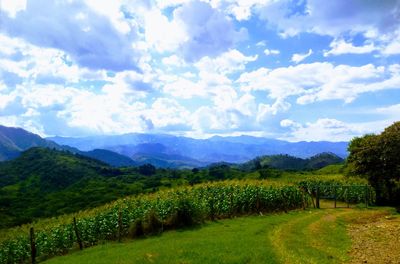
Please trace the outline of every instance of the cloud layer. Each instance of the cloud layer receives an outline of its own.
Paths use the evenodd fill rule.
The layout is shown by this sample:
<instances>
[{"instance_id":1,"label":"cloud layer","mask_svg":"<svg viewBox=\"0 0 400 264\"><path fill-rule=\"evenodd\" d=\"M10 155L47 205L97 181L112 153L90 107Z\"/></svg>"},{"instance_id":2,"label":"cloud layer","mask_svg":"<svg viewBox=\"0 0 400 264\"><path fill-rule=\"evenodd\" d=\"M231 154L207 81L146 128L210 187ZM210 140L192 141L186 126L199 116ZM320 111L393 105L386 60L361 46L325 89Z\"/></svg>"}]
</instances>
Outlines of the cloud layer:
<instances>
[{"instance_id":1,"label":"cloud layer","mask_svg":"<svg viewBox=\"0 0 400 264\"><path fill-rule=\"evenodd\" d=\"M134 132L167 133L199 137L245 134L297 140L347 140L354 136L378 131L397 119L400 101L400 6L398 1L390 0L379 3L358 0L318 1L225 0L111 1L102 3L92 0L29 0L5 1L0 12L0 124L23 127L42 135L76 136L94 134L116 134Z\"/></svg>"}]
</instances>

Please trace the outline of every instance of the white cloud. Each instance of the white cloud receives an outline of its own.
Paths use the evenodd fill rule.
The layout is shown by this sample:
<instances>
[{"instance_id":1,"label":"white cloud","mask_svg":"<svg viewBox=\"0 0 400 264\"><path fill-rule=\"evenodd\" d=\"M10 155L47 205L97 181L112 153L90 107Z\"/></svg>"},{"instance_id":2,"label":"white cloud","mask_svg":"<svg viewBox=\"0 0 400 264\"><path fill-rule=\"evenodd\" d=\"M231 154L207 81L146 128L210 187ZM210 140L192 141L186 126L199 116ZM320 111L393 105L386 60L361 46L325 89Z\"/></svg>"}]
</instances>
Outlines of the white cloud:
<instances>
[{"instance_id":1,"label":"white cloud","mask_svg":"<svg viewBox=\"0 0 400 264\"><path fill-rule=\"evenodd\" d=\"M286 102L282 99L277 99L272 105L260 103L258 107L257 120L259 123L263 122L267 120L273 116L276 116L278 113L287 111L290 109L291 105L290 103Z\"/></svg>"},{"instance_id":2,"label":"white cloud","mask_svg":"<svg viewBox=\"0 0 400 264\"><path fill-rule=\"evenodd\" d=\"M4 114L4 109L11 103L15 100L16 95L14 94L0 94L0 111L1 109Z\"/></svg>"},{"instance_id":3,"label":"white cloud","mask_svg":"<svg viewBox=\"0 0 400 264\"><path fill-rule=\"evenodd\" d=\"M305 104L318 101L337 99L343 100L347 103L351 102L361 94L369 92L374 92L389 89L399 89L400 85L400 74L397 72L392 72L389 67L386 68L382 66L376 67L370 64L358 67L355 67L340 65L333 68L328 72L329 76L318 88L310 91L296 100L300 104Z\"/></svg>"},{"instance_id":4,"label":"white cloud","mask_svg":"<svg viewBox=\"0 0 400 264\"><path fill-rule=\"evenodd\" d=\"M103 1L100 2L96 0L84 0L86 4L90 7L90 9L104 16L108 17L111 22L117 30L124 34L128 34L131 30L131 26L129 22L125 19L122 11L123 7L123 0ZM136 7L137 11L143 8L137 2Z\"/></svg>"},{"instance_id":5,"label":"white cloud","mask_svg":"<svg viewBox=\"0 0 400 264\"><path fill-rule=\"evenodd\" d=\"M179 78L175 81L170 83L168 83L162 88L165 93L173 95L175 97L186 99L189 99L195 97L203 97L207 96L208 92L205 86L200 83L196 82L183 78Z\"/></svg>"},{"instance_id":6,"label":"white cloud","mask_svg":"<svg viewBox=\"0 0 400 264\"><path fill-rule=\"evenodd\" d=\"M310 50L306 53L302 54L301 53L297 54L293 54L291 60L293 62L297 64L305 59L311 55L312 55L313 52L312 49L308 49Z\"/></svg>"},{"instance_id":7,"label":"white cloud","mask_svg":"<svg viewBox=\"0 0 400 264\"><path fill-rule=\"evenodd\" d=\"M288 119L283 119L285 120L281 120L280 125L280 126L285 128L290 127L299 127L300 125L292 120Z\"/></svg>"},{"instance_id":8,"label":"white cloud","mask_svg":"<svg viewBox=\"0 0 400 264\"><path fill-rule=\"evenodd\" d=\"M396 105L392 105L384 107L380 107L370 112L375 113L376 113L384 115L389 118L393 120L393 122L395 121L399 121L400 111L400 104L394 104Z\"/></svg>"},{"instance_id":9,"label":"white cloud","mask_svg":"<svg viewBox=\"0 0 400 264\"><path fill-rule=\"evenodd\" d=\"M309 123L301 124L285 118L296 118L289 110L295 102L303 105L320 101L337 99L350 103L362 94L388 89L400 89L400 64L387 65L394 59L388 57L399 53L400 33L392 12L393 0L378 4L368 3L368 8L359 5L358 1L336 1L323 4L313 0L301 1L293 8L293 1L253 0L199 0L135 1L117 0L105 4L94 0L64 1L34 0L22 6L16 1L5 1L15 7L5 7L0 15L3 24L0 39L0 122L24 127L44 135L119 134L129 132L164 132L203 135L239 133L276 136L279 132L289 129L298 133L289 135L292 139L311 138L314 126L324 126L321 138L331 136L329 129L349 135L370 130L371 124L355 125L332 119L322 119ZM380 66L372 64L357 66L320 63L301 64L308 54L294 54L292 59L297 65L272 69L257 68L258 56L250 52L252 47L268 56L278 55L285 50L270 49L268 44L276 37L260 41L260 35L252 36L246 45L237 45L247 34L240 21L249 20L255 14L269 21L267 26L271 31L274 23L282 35L292 36L305 31L334 37L325 56L353 53L374 53ZM399 115L399 105L374 109L374 113L389 121ZM347 39L365 39L363 46L356 46ZM380 13L387 11L387 19ZM243 25L252 25L253 19ZM330 7L318 9L322 4ZM351 103L342 106L352 108ZM343 11L342 4L348 7Z\"/></svg>"},{"instance_id":10,"label":"white cloud","mask_svg":"<svg viewBox=\"0 0 400 264\"><path fill-rule=\"evenodd\" d=\"M256 111L256 104L255 97L252 95L248 93L246 93L238 99L236 103L234 108L244 115L251 117Z\"/></svg>"},{"instance_id":11,"label":"white cloud","mask_svg":"<svg viewBox=\"0 0 400 264\"><path fill-rule=\"evenodd\" d=\"M274 24L282 37L294 36L304 32L313 33L328 36L332 36L336 40L331 44L332 52L325 55L335 55L349 53L368 53L375 50L385 55L389 55L399 54L400 24L400 2L397 0L375 1L341 0L329 1L321 1L317 0L301 1L297 3L296 10L293 10L294 2L289 0L282 0L280 1L272 1L258 6L254 11L261 19L268 22L268 27ZM353 37L359 34L364 35L367 45L357 47L342 40L345 37Z\"/></svg>"},{"instance_id":12,"label":"white cloud","mask_svg":"<svg viewBox=\"0 0 400 264\"><path fill-rule=\"evenodd\" d=\"M266 45L266 41L260 41L256 43L256 46L259 47L265 47Z\"/></svg>"},{"instance_id":13,"label":"white cloud","mask_svg":"<svg viewBox=\"0 0 400 264\"><path fill-rule=\"evenodd\" d=\"M281 126L290 130L285 136L280 138L291 141L348 141L357 136L361 136L368 133L378 133L393 122L391 119L384 120L372 121L369 122L353 123L344 122L336 119L328 118L321 118L313 122L306 122L305 124L301 124L289 119L283 120L281 122Z\"/></svg>"},{"instance_id":14,"label":"white cloud","mask_svg":"<svg viewBox=\"0 0 400 264\"><path fill-rule=\"evenodd\" d=\"M255 10L261 18L276 26L281 31L283 36L293 36L303 32L311 32L323 35L329 35L334 37L338 37L347 33L362 33L368 36L373 35L372 32L386 33L397 29L400 22L398 15L400 3L396 0L376 1L354 1L342 0L328 1L310 0L306 2L302 2L298 5L295 13L292 9L294 3L289 0L282 0L268 3Z\"/></svg>"},{"instance_id":15,"label":"white cloud","mask_svg":"<svg viewBox=\"0 0 400 264\"><path fill-rule=\"evenodd\" d=\"M7 0L1 2L0 11L4 11L6 12L13 18L15 17L17 13L26 9L26 0L15 0L7 1Z\"/></svg>"},{"instance_id":16,"label":"white cloud","mask_svg":"<svg viewBox=\"0 0 400 264\"><path fill-rule=\"evenodd\" d=\"M229 74L244 70L247 63L257 60L257 55L253 56L246 56L237 50L230 50L223 53L219 56L215 58L211 58L207 56L194 64L198 71L197 75L187 72L176 78L167 74L161 75L161 86L164 92L180 98L187 99L195 97L208 97L212 100L215 100L220 94L227 95L223 92L231 91L232 81L226 76ZM197 80L192 80L190 79L197 76ZM173 59L177 59L174 55Z\"/></svg>"},{"instance_id":17,"label":"white cloud","mask_svg":"<svg viewBox=\"0 0 400 264\"><path fill-rule=\"evenodd\" d=\"M181 75L186 78L191 79L196 77L196 74L195 74L191 72L186 72L183 74Z\"/></svg>"},{"instance_id":18,"label":"white cloud","mask_svg":"<svg viewBox=\"0 0 400 264\"><path fill-rule=\"evenodd\" d=\"M271 49L266 49L265 48L264 53L266 56L271 55L279 55L280 53L280 51L279 50Z\"/></svg>"},{"instance_id":19,"label":"white cloud","mask_svg":"<svg viewBox=\"0 0 400 264\"><path fill-rule=\"evenodd\" d=\"M7 47L5 56L0 57L0 76L6 83L10 87L14 87L16 83L16 78L21 79L17 82L27 85L42 84L52 83L56 84L69 83L76 83L83 79L88 80L105 78L105 71L95 71L80 67L76 64L72 63L70 56L64 52L56 49L38 47L28 43L20 39L12 38L0 34L0 45ZM15 57L19 58L16 61Z\"/></svg>"},{"instance_id":20,"label":"white cloud","mask_svg":"<svg viewBox=\"0 0 400 264\"><path fill-rule=\"evenodd\" d=\"M314 74L311 70L305 69L301 69L303 76L296 75L297 71L297 67L302 66L300 65L296 67L283 68L279 68L272 70L265 68L260 68L254 71L242 73L236 82L239 84L241 90L248 92L253 90L255 91L259 90L268 92L269 97L277 99L278 98L284 98L291 95L295 95L302 94L304 90L301 85L306 85L310 82L306 78Z\"/></svg>"},{"instance_id":21,"label":"white cloud","mask_svg":"<svg viewBox=\"0 0 400 264\"><path fill-rule=\"evenodd\" d=\"M341 121L334 119L322 118L313 123L309 122L304 125L302 125L290 120L291 122L287 121L282 124L287 125L294 130L289 137L288 140L294 141L298 141L302 140L307 141L322 141L326 140L333 141L346 141L354 136L359 135L361 131L356 131L349 125Z\"/></svg>"},{"instance_id":22,"label":"white cloud","mask_svg":"<svg viewBox=\"0 0 400 264\"><path fill-rule=\"evenodd\" d=\"M376 50L377 49L372 42L366 45L362 46L355 46L350 42L346 42L345 40L341 39L339 40L335 40L330 43L330 46L331 50L324 52L324 56L336 55L347 54L359 54L370 53Z\"/></svg>"},{"instance_id":23,"label":"white cloud","mask_svg":"<svg viewBox=\"0 0 400 264\"><path fill-rule=\"evenodd\" d=\"M167 98L157 98L145 115L152 123L156 129L160 129L167 128L171 131L176 130L170 128L173 127L184 130L186 130L188 126L189 115L190 115L189 111L179 104L176 100Z\"/></svg>"},{"instance_id":24,"label":"white cloud","mask_svg":"<svg viewBox=\"0 0 400 264\"><path fill-rule=\"evenodd\" d=\"M384 55L393 55L400 54L400 30L398 30L392 35L388 36L384 36L382 41L383 43L381 48Z\"/></svg>"},{"instance_id":25,"label":"white cloud","mask_svg":"<svg viewBox=\"0 0 400 264\"><path fill-rule=\"evenodd\" d=\"M298 96L297 103L302 104L306 104L319 101L338 99L349 103L363 93L389 89L398 89L400 86L400 71L396 64L386 67L369 64L357 67L357 66L342 65L334 66L332 63L321 63L301 64L284 68L278 68L271 70L264 68L260 68L254 71L243 73L236 81L239 85L241 90L246 91L260 90L268 92L268 96L272 98L285 98L289 96Z\"/></svg>"},{"instance_id":26,"label":"white cloud","mask_svg":"<svg viewBox=\"0 0 400 264\"><path fill-rule=\"evenodd\" d=\"M184 66L185 64L185 62L180 58L176 55L172 55L168 57L164 57L162 60L162 63L169 66L173 66L177 67Z\"/></svg>"},{"instance_id":27,"label":"white cloud","mask_svg":"<svg viewBox=\"0 0 400 264\"><path fill-rule=\"evenodd\" d=\"M203 106L196 110L192 116L192 126L195 131L200 131L203 133L224 133L241 129L246 123L242 117L239 112L232 110L222 111L215 107Z\"/></svg>"},{"instance_id":28,"label":"white cloud","mask_svg":"<svg viewBox=\"0 0 400 264\"><path fill-rule=\"evenodd\" d=\"M158 98L149 106L141 100L141 92L121 85L111 85L105 85L101 91L52 85L36 85L32 87L24 87L18 86L18 88L0 96L0 120L4 120L6 125L14 121L13 125L33 129L42 135L67 135L72 136L92 134L119 134L131 132L162 131L172 132L176 130L188 130L188 118L189 112L174 100L166 98ZM121 75L116 80L120 79Z\"/></svg>"},{"instance_id":29,"label":"white cloud","mask_svg":"<svg viewBox=\"0 0 400 264\"><path fill-rule=\"evenodd\" d=\"M246 93L241 96L238 95L235 90L227 86L225 87L219 87L219 91L213 99L214 105L210 106L202 106L193 113L191 118L193 130L191 134L206 134L231 133L239 131L247 131L249 132L254 131L255 125L255 119L257 112L257 105L254 96Z\"/></svg>"},{"instance_id":30,"label":"white cloud","mask_svg":"<svg viewBox=\"0 0 400 264\"><path fill-rule=\"evenodd\" d=\"M25 9L16 13L14 17L9 16L5 13L0 13L2 24L2 32L7 34L11 37L19 37L29 42L34 45L61 50L68 54L72 59L82 66L94 69L104 69L116 71L130 69L138 69L137 63L140 56L132 47L132 42L137 39L138 35L135 28L127 25L131 29L127 35L128 30L120 25L118 30L110 19L102 13L95 11L83 1L66 1L37 0L33 1L28 1Z\"/></svg>"},{"instance_id":31,"label":"white cloud","mask_svg":"<svg viewBox=\"0 0 400 264\"><path fill-rule=\"evenodd\" d=\"M169 2L163 5L154 6L144 14L145 27L144 25L146 41L159 52L174 52L185 59L186 62L195 62L206 56L211 57L215 57L232 48L237 43L247 38L247 30L243 28L236 30L232 20L225 14L221 10L214 8L207 2L198 0L192 1L176 1ZM162 8L169 6L175 7L170 18L163 14Z\"/></svg>"},{"instance_id":32,"label":"white cloud","mask_svg":"<svg viewBox=\"0 0 400 264\"><path fill-rule=\"evenodd\" d=\"M246 56L242 53L235 49L233 49L226 52L215 58L205 57L196 63L195 64L199 71L204 72L219 73L226 74L238 71L244 70L247 63L255 61L258 57L257 55L251 56Z\"/></svg>"},{"instance_id":33,"label":"white cloud","mask_svg":"<svg viewBox=\"0 0 400 264\"><path fill-rule=\"evenodd\" d=\"M188 2L188 0L157 0L155 1L158 8L163 9L170 7L175 7L183 4Z\"/></svg>"},{"instance_id":34,"label":"white cloud","mask_svg":"<svg viewBox=\"0 0 400 264\"><path fill-rule=\"evenodd\" d=\"M170 51L174 51L178 49L180 45L189 39L189 36L184 27L183 23L174 19L170 21L167 17L162 14L160 10L154 9L146 13L145 18L145 34L146 42L160 52Z\"/></svg>"},{"instance_id":35,"label":"white cloud","mask_svg":"<svg viewBox=\"0 0 400 264\"><path fill-rule=\"evenodd\" d=\"M217 7L223 9L229 14L233 16L234 16L237 21L249 20L251 17L255 9L259 7L267 4L273 1L269 0L211 0L210 3L211 1L212 6Z\"/></svg>"},{"instance_id":36,"label":"white cloud","mask_svg":"<svg viewBox=\"0 0 400 264\"><path fill-rule=\"evenodd\" d=\"M230 18L217 9L213 8L207 3L195 0L186 3L174 10L174 18L181 23L184 27L188 37L186 41L181 44L179 51L187 62L195 62L205 56L214 57L230 49L238 42L247 38L247 30L243 28L236 30L234 25Z\"/></svg>"}]
</instances>

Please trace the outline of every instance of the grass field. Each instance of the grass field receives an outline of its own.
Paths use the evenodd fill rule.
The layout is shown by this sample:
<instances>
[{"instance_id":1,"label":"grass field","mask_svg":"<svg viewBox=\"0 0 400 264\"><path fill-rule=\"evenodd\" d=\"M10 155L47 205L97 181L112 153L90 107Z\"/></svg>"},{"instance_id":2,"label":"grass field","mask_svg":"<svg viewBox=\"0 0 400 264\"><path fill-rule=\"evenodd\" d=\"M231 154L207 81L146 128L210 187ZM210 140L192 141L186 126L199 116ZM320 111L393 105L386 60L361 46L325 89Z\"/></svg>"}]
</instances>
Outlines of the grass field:
<instances>
[{"instance_id":1,"label":"grass field","mask_svg":"<svg viewBox=\"0 0 400 264\"><path fill-rule=\"evenodd\" d=\"M166 232L159 236L136 240L128 240L122 243L109 243L90 248L64 256L53 258L45 262L49 264L66 263L201 263L341 263L350 261L351 240L346 227L359 219L371 218L375 215L380 216L391 213L386 209L351 209L343 208L336 209L310 210L260 216L251 216L206 223L198 228Z\"/></svg>"}]
</instances>

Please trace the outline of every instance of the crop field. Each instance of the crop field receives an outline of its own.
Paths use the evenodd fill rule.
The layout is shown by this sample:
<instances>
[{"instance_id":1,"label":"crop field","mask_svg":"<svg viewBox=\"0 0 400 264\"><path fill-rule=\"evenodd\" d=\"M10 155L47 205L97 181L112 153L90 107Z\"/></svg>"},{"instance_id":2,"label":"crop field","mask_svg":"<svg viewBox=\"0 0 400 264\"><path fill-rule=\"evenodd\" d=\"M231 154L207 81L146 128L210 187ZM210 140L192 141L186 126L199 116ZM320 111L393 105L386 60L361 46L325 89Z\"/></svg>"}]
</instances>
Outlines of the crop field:
<instances>
[{"instance_id":1,"label":"crop field","mask_svg":"<svg viewBox=\"0 0 400 264\"><path fill-rule=\"evenodd\" d=\"M275 213L270 215L241 217L208 222L199 227L175 231L169 231L160 235L134 241L125 240L120 243L106 243L62 257L53 258L45 262L49 264L91 263L233 263L360 263L360 258L370 263L399 263L392 261L400 260L400 255L384 249L387 247L396 247L395 241L389 242L379 248L370 248L367 253L358 243L353 243L355 228L362 228L368 222L381 221L386 224L400 225L400 216L390 216L393 212L388 208L360 209L356 208L344 209L304 210L299 210L286 213ZM376 257L377 251L388 256L389 262L379 262ZM358 236L367 236L371 234L357 230ZM370 219L362 222L359 219Z\"/></svg>"},{"instance_id":2,"label":"crop field","mask_svg":"<svg viewBox=\"0 0 400 264\"><path fill-rule=\"evenodd\" d=\"M231 181L212 183L174 189L123 199L96 209L58 218L45 220L18 228L2 231L0 241L0 263L17 263L30 260L31 253L29 230L32 225L35 231L35 254L39 260L54 256L66 254L79 246L85 248L93 246L106 241L114 241L123 239L140 237L144 235L159 234L166 230L182 228L201 224L208 220L213 220L236 217L236 216L285 211L307 207L311 205L310 194L320 181L307 181L294 184L265 181L248 180L244 181ZM359 202L363 200L362 191L353 193L353 202ZM337 185L341 182L332 180L323 182ZM71 219L75 217L78 220L74 223Z\"/></svg>"}]
</instances>

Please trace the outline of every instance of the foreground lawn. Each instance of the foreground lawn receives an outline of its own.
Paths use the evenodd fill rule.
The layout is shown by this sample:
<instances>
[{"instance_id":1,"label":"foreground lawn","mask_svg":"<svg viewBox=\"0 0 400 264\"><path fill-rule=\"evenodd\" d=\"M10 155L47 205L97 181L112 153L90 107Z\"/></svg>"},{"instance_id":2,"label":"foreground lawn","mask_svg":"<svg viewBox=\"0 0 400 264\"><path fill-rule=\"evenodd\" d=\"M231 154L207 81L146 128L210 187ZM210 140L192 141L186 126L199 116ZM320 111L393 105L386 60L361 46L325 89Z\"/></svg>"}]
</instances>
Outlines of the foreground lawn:
<instances>
[{"instance_id":1,"label":"foreground lawn","mask_svg":"<svg viewBox=\"0 0 400 264\"><path fill-rule=\"evenodd\" d=\"M129 240L122 243L109 243L90 248L65 256L53 258L44 263L50 264L63 263L215 263L342 263L350 260L349 251L352 245L346 226L361 218L385 215L389 213L386 209L325 209L290 212L286 214L279 214L260 216L253 216L230 219L207 223L198 228L166 232L159 236L136 240Z\"/></svg>"}]
</instances>

